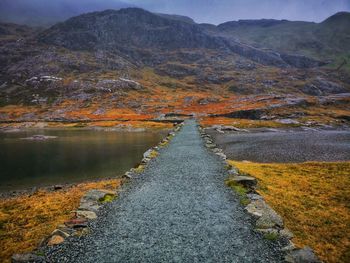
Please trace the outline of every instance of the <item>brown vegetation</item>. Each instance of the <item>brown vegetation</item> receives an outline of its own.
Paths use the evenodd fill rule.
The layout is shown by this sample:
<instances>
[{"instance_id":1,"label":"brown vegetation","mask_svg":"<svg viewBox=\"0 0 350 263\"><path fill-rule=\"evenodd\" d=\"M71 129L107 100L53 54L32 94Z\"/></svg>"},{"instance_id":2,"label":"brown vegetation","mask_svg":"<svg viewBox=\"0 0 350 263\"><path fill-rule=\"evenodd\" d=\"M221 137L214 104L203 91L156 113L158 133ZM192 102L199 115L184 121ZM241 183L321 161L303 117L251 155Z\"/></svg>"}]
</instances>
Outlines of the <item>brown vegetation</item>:
<instances>
[{"instance_id":1,"label":"brown vegetation","mask_svg":"<svg viewBox=\"0 0 350 263\"><path fill-rule=\"evenodd\" d=\"M238 168L240 172L247 173L257 178L259 183L259 189L258 191L275 210L282 215L288 228L292 230L295 235L293 242L300 246L309 245L316 251L320 258L326 262L331 263L350 262L350 198L350 162L335 162L331 163L315 162L311 162L295 164L268 164L230 161L230 163Z\"/></svg>"},{"instance_id":2,"label":"brown vegetation","mask_svg":"<svg viewBox=\"0 0 350 263\"><path fill-rule=\"evenodd\" d=\"M91 189L105 189L112 190L120 186L123 180L119 179L103 180L105 181L84 183L62 190L52 192L43 190L39 190L33 194L4 199L0 200L0 239L1 243L0 258L0 262L10 262L10 258L12 254L30 251L37 247L43 238L47 236L55 229L57 225L61 224L67 220L72 216L72 212L79 206L80 199L85 192Z\"/></svg>"}]
</instances>

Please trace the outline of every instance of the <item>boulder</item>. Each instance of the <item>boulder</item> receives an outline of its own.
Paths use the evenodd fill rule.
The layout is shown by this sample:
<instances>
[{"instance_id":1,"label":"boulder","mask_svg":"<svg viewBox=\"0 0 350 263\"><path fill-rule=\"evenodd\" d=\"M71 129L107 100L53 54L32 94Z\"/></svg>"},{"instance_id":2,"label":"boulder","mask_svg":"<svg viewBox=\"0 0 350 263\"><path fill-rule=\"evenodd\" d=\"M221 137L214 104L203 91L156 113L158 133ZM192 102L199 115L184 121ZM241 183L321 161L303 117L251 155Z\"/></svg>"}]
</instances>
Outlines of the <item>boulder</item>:
<instances>
[{"instance_id":1,"label":"boulder","mask_svg":"<svg viewBox=\"0 0 350 263\"><path fill-rule=\"evenodd\" d=\"M222 149L216 148L214 148L211 150L215 153L222 153Z\"/></svg>"},{"instance_id":2,"label":"boulder","mask_svg":"<svg viewBox=\"0 0 350 263\"><path fill-rule=\"evenodd\" d=\"M285 228L279 231L279 235L283 238L285 238L289 240L293 238L294 236L294 234L287 228Z\"/></svg>"},{"instance_id":3,"label":"boulder","mask_svg":"<svg viewBox=\"0 0 350 263\"><path fill-rule=\"evenodd\" d=\"M82 197L82 201L90 201L97 202L104 199L106 196L107 195L116 195L115 191L105 190L100 190L94 189L89 191Z\"/></svg>"},{"instance_id":4,"label":"boulder","mask_svg":"<svg viewBox=\"0 0 350 263\"><path fill-rule=\"evenodd\" d=\"M230 168L232 169L228 170L229 175L238 176L239 174L238 170L235 168Z\"/></svg>"},{"instance_id":5,"label":"boulder","mask_svg":"<svg viewBox=\"0 0 350 263\"><path fill-rule=\"evenodd\" d=\"M51 234L51 236L58 235L64 237L62 238L66 238L70 236L71 235L67 233L68 231L67 232L61 229L55 229Z\"/></svg>"},{"instance_id":6,"label":"boulder","mask_svg":"<svg viewBox=\"0 0 350 263\"><path fill-rule=\"evenodd\" d=\"M227 156L223 153L222 152L219 152L215 154L219 156L223 159L226 160L227 158Z\"/></svg>"},{"instance_id":7,"label":"boulder","mask_svg":"<svg viewBox=\"0 0 350 263\"><path fill-rule=\"evenodd\" d=\"M144 158L141 160L141 164L146 164L152 159L150 158Z\"/></svg>"},{"instance_id":8,"label":"boulder","mask_svg":"<svg viewBox=\"0 0 350 263\"><path fill-rule=\"evenodd\" d=\"M76 214L78 217L82 217L87 219L92 220L97 218L97 216L95 212L91 211L78 210L77 212L76 210Z\"/></svg>"},{"instance_id":9,"label":"boulder","mask_svg":"<svg viewBox=\"0 0 350 263\"><path fill-rule=\"evenodd\" d=\"M55 191L63 189L63 185L54 185L53 187L53 191L54 189Z\"/></svg>"},{"instance_id":10,"label":"boulder","mask_svg":"<svg viewBox=\"0 0 350 263\"><path fill-rule=\"evenodd\" d=\"M303 247L305 248L301 249L294 250L288 253L285 258L285 261L289 263L321 263L321 261L317 258L312 249L308 247Z\"/></svg>"},{"instance_id":11,"label":"boulder","mask_svg":"<svg viewBox=\"0 0 350 263\"><path fill-rule=\"evenodd\" d=\"M107 197L112 196L110 197L114 198L116 194L115 191L103 190L99 190L95 189L89 191L81 198L80 205L78 209L78 210L87 211L91 211L96 213L99 209L102 202L103 203Z\"/></svg>"},{"instance_id":12,"label":"boulder","mask_svg":"<svg viewBox=\"0 0 350 263\"><path fill-rule=\"evenodd\" d=\"M238 128L233 126L221 126L220 130L223 131L238 131L236 132L242 131L246 131L248 130Z\"/></svg>"},{"instance_id":13,"label":"boulder","mask_svg":"<svg viewBox=\"0 0 350 263\"><path fill-rule=\"evenodd\" d=\"M297 249L297 248L294 243L289 240L288 244L281 249L281 251L285 252L289 252Z\"/></svg>"},{"instance_id":14,"label":"boulder","mask_svg":"<svg viewBox=\"0 0 350 263\"><path fill-rule=\"evenodd\" d=\"M69 220L64 223L67 227L74 228L83 228L87 227L87 219L83 218L75 218L77 219L73 219Z\"/></svg>"},{"instance_id":15,"label":"boulder","mask_svg":"<svg viewBox=\"0 0 350 263\"><path fill-rule=\"evenodd\" d=\"M48 246L53 246L58 245L64 242L65 239L60 235L54 235L50 237L47 243Z\"/></svg>"},{"instance_id":16,"label":"boulder","mask_svg":"<svg viewBox=\"0 0 350 263\"><path fill-rule=\"evenodd\" d=\"M216 144L212 143L206 143L205 147L206 146L208 148L213 149L211 148L216 148Z\"/></svg>"},{"instance_id":17,"label":"boulder","mask_svg":"<svg viewBox=\"0 0 350 263\"><path fill-rule=\"evenodd\" d=\"M153 151L153 149L150 149L146 151L143 155L144 158L148 158L151 159L151 155Z\"/></svg>"},{"instance_id":18,"label":"boulder","mask_svg":"<svg viewBox=\"0 0 350 263\"><path fill-rule=\"evenodd\" d=\"M249 176L235 176L231 179L234 181L242 185L247 188L251 188L251 189L255 188L257 184L257 180L253 177Z\"/></svg>"},{"instance_id":19,"label":"boulder","mask_svg":"<svg viewBox=\"0 0 350 263\"><path fill-rule=\"evenodd\" d=\"M100 206L97 202L93 201L81 201L81 203L78 209L78 210L87 211L91 211L97 213L100 207Z\"/></svg>"},{"instance_id":20,"label":"boulder","mask_svg":"<svg viewBox=\"0 0 350 263\"><path fill-rule=\"evenodd\" d=\"M285 119L279 119L275 121L282 124L299 124L301 123L297 121L292 119L287 118Z\"/></svg>"},{"instance_id":21,"label":"boulder","mask_svg":"<svg viewBox=\"0 0 350 263\"><path fill-rule=\"evenodd\" d=\"M57 226L57 228L52 234L56 234L58 232L54 232L57 230L59 230L63 232L64 233L64 237L67 236L72 236L70 235L74 234L75 230L71 228L70 228L64 224L61 224Z\"/></svg>"},{"instance_id":22,"label":"boulder","mask_svg":"<svg viewBox=\"0 0 350 263\"><path fill-rule=\"evenodd\" d=\"M253 201L245 207L246 211L251 214L259 218L256 222L256 226L258 229L279 228L283 228L284 225L281 216L276 213L267 203L262 200L253 200Z\"/></svg>"},{"instance_id":23,"label":"boulder","mask_svg":"<svg viewBox=\"0 0 350 263\"><path fill-rule=\"evenodd\" d=\"M135 174L130 171L128 171L124 174L124 178L125 177L129 179L132 179L134 175Z\"/></svg>"}]
</instances>

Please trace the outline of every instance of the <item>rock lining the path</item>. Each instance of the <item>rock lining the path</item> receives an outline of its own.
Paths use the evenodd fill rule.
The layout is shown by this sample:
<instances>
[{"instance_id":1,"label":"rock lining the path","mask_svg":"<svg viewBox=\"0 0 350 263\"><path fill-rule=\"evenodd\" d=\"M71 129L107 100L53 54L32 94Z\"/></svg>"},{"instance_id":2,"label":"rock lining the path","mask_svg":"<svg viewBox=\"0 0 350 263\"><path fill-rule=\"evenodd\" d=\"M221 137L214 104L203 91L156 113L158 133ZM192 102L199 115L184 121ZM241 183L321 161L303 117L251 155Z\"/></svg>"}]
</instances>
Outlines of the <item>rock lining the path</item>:
<instances>
[{"instance_id":1,"label":"rock lining the path","mask_svg":"<svg viewBox=\"0 0 350 263\"><path fill-rule=\"evenodd\" d=\"M251 228L251 217L245 212L229 189L224 185L225 169L225 159L219 155L221 151L211 154L204 148L193 120L168 146L163 147L158 158L149 161L148 167L143 172L132 177L134 183L125 185L125 190L121 191L118 199L109 206L102 209L102 213L97 220L92 222L92 234L85 236L80 239L73 238L68 242L56 247L52 247L47 254L51 261L69 262L75 261L82 262L203 262L214 259L219 262L274 262L279 263L283 260L279 241L276 243L265 240ZM133 172L137 171L137 166Z\"/></svg>"},{"instance_id":2,"label":"rock lining the path","mask_svg":"<svg viewBox=\"0 0 350 263\"><path fill-rule=\"evenodd\" d=\"M321 263L321 262L310 247L298 248L291 240L295 235L287 228L285 228L282 217L265 202L263 197L256 192L257 181L254 177L243 175L241 175L237 168L233 167L228 163L225 164L229 167L228 174L231 178L230 179L246 188L249 193L245 195L249 199L249 203L245 206L245 210L256 219L255 223L256 231L266 235L267 234L273 237L288 240L287 245L281 249L285 254L285 261L289 263ZM216 146L211 136L205 132L205 128L199 127L200 134L204 141L207 148L219 156L225 161L227 158L221 149ZM226 131L247 132L244 130L229 126L213 125L212 128L221 133ZM215 147L211 146L215 145Z\"/></svg>"},{"instance_id":3,"label":"rock lining the path","mask_svg":"<svg viewBox=\"0 0 350 263\"><path fill-rule=\"evenodd\" d=\"M28 253L18 253L13 255L11 259L13 263L42 262L47 262L44 257L36 254L36 252L43 250L48 246L54 246L62 244L67 237L78 235L84 235L88 233L88 225L89 221L98 219L98 212L104 205L106 199L109 201L117 196L117 192L104 189L93 189L89 191L81 198L79 207L74 213L73 218L67 221L62 225L58 225L56 229L48 236L41 241L39 247L32 252ZM170 141L182 127L184 123L180 123L175 126L173 131L169 132L167 136L156 146L151 148L144 153L140 165L145 166L153 159L152 153L167 145ZM35 135L31 137L23 138L21 139L34 140L44 140L56 138L58 137L54 136ZM133 179L138 174L137 169L132 168L125 173L124 177L128 179ZM54 190L61 190L64 186L58 185L53 187Z\"/></svg>"}]
</instances>

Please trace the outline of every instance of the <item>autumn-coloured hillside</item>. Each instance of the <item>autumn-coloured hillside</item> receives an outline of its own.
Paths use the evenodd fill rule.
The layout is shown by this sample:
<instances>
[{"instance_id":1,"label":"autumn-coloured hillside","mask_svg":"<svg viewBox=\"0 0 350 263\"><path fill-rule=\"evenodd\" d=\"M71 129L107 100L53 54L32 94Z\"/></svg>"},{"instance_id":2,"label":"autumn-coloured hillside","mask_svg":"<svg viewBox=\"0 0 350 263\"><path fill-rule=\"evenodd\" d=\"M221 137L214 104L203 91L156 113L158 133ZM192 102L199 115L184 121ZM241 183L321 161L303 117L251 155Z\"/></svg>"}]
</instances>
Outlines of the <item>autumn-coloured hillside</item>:
<instances>
[{"instance_id":1,"label":"autumn-coloured hillside","mask_svg":"<svg viewBox=\"0 0 350 263\"><path fill-rule=\"evenodd\" d=\"M350 72L343 68L336 70L327 66L319 67L325 63L306 57L259 49L214 34L192 22L174 19L170 16L154 14L140 9L131 8L118 11L97 12L76 17L45 30L10 24L2 24L0 28L0 80L0 119L2 123L23 122L39 121L50 122L127 121L161 120L180 115L194 115L203 119L203 123L209 125L218 123L248 126L319 125L347 125L349 121ZM114 26L110 30L102 24ZM134 34L125 33L129 28ZM150 33L150 27L158 33ZM283 123L282 119L292 119ZM96 36L103 33L102 39Z\"/></svg>"}]
</instances>

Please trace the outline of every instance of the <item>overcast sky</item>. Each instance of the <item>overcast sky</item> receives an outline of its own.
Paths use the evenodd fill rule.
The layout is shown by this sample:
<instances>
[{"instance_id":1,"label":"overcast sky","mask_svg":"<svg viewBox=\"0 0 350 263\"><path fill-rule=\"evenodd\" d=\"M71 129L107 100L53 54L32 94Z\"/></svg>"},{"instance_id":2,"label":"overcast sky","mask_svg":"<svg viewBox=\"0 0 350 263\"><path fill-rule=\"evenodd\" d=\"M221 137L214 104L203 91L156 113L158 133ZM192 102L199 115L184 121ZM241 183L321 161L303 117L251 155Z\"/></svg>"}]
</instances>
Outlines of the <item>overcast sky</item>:
<instances>
[{"instance_id":1,"label":"overcast sky","mask_svg":"<svg viewBox=\"0 0 350 263\"><path fill-rule=\"evenodd\" d=\"M78 15L82 13L107 9L118 9L122 7L133 6L137 6L155 12L184 15L192 18L199 23L210 23L217 24L229 21L243 19L256 19L267 18L297 20L320 22L337 12L342 11L350 11L350 0L0 0L0 21L4 20L10 22L34 24L46 21L48 24L64 20L72 16Z\"/></svg>"},{"instance_id":2,"label":"overcast sky","mask_svg":"<svg viewBox=\"0 0 350 263\"><path fill-rule=\"evenodd\" d=\"M246 19L252 19L269 18L295 20L312 21L319 22L325 19L331 15L339 11L350 11L350 0L123 0L126 2L157 12L181 14L192 17L197 22L207 22L216 24L231 20Z\"/></svg>"}]
</instances>

